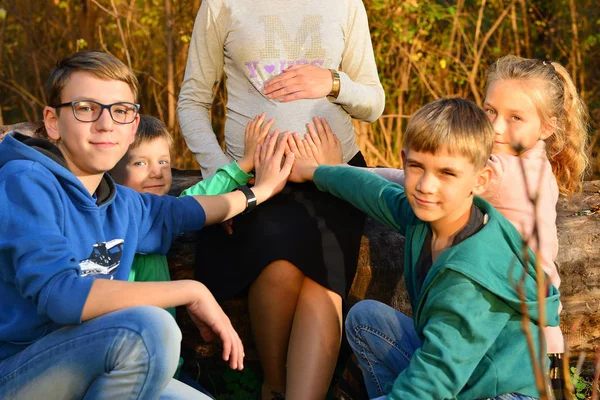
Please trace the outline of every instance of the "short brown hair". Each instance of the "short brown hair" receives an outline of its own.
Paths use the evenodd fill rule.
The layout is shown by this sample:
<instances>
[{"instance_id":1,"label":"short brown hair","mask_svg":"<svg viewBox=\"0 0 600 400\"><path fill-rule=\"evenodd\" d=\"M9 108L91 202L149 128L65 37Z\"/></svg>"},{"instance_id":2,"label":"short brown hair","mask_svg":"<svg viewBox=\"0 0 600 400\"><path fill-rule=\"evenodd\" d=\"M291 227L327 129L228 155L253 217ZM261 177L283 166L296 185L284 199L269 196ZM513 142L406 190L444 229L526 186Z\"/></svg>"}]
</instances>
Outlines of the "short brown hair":
<instances>
[{"instance_id":1,"label":"short brown hair","mask_svg":"<svg viewBox=\"0 0 600 400\"><path fill-rule=\"evenodd\" d=\"M130 145L130 149L135 148L141 144L147 142L160 138L166 139L171 149L173 143L173 139L163 122L159 119L148 115L140 115L140 121L136 133L134 142Z\"/></svg>"},{"instance_id":2,"label":"short brown hair","mask_svg":"<svg viewBox=\"0 0 600 400\"><path fill-rule=\"evenodd\" d=\"M93 50L79 52L58 62L56 67L52 72L47 82L47 105L54 106L61 103L61 96L71 74L80 71L87 72L100 79L107 80L115 80L124 82L128 84L132 91L134 96L134 101L137 100L138 92L138 81L132 70L121 61L112 55L101 51Z\"/></svg>"},{"instance_id":3,"label":"short brown hair","mask_svg":"<svg viewBox=\"0 0 600 400\"><path fill-rule=\"evenodd\" d=\"M405 134L404 145L405 149L436 154L440 149L445 149L451 154L459 154L469 159L477 169L482 168L488 160L492 150L494 139L494 131L489 119L483 110L474 103L468 100L460 98L445 98L427 104L415 113L409 122Z\"/></svg>"}]
</instances>

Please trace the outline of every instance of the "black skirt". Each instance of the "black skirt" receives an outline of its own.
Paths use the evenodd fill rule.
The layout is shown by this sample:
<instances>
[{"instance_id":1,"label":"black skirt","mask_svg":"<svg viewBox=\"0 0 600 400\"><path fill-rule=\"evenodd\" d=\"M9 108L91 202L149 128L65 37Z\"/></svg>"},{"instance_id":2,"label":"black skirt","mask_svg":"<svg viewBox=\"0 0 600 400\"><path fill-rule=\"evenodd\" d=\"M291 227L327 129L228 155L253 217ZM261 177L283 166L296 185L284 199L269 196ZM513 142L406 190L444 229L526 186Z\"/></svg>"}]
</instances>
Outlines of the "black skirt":
<instances>
[{"instance_id":1,"label":"black skirt","mask_svg":"<svg viewBox=\"0 0 600 400\"><path fill-rule=\"evenodd\" d=\"M277 260L287 260L316 282L340 295L345 300L355 275L365 217L363 213L344 201L318 190L312 182L302 183L288 183L281 192L249 213L235 217L233 221L233 234L228 235L220 225L203 228L199 233L196 249L196 278L207 286L219 302L245 293L249 286L259 275L264 267ZM367 166L360 151L348 164L356 166Z\"/></svg>"}]
</instances>

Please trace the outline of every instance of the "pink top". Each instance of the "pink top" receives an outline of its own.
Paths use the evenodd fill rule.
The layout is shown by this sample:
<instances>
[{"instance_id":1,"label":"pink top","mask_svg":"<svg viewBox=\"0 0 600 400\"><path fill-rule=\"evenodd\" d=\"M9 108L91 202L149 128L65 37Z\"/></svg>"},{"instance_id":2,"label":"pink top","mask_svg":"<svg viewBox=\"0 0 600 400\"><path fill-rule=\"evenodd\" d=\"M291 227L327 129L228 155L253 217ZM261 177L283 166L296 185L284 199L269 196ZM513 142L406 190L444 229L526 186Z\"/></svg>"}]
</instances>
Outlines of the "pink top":
<instances>
[{"instance_id":1,"label":"pink top","mask_svg":"<svg viewBox=\"0 0 600 400\"><path fill-rule=\"evenodd\" d=\"M534 251L538 250L541 257L542 267L555 287L559 288L561 282L555 262L558 251L558 239L556 225L556 206L559 195L558 185L546 154L545 143L540 140L535 146L518 156L502 154L492 154L487 165L492 169L493 173L488 189L480 196L488 201L515 226L524 238L531 237L529 241L529 247ZM564 353L564 342L562 333L559 327L543 327L547 345L547 353ZM540 241L539 245L531 235L533 230L534 221L536 221ZM537 208L529 199L529 195L534 198L537 192ZM523 172L523 168L526 176L526 183ZM559 311L563 310L561 304Z\"/></svg>"},{"instance_id":2,"label":"pink top","mask_svg":"<svg viewBox=\"0 0 600 400\"><path fill-rule=\"evenodd\" d=\"M488 163L493 172L491 181L487 189L481 196L488 201L510 221L519 231L524 238L531 236L535 220L537 223L540 241L539 251L542 258L542 267L549 277L552 284L558 288L561 281L554 263L558 252L558 241L556 225L556 206L559 194L558 186L545 151L545 145L544 141L538 141L534 147L522 153L520 157L503 154L492 154ZM531 237L529 244L534 252L538 247L535 238ZM537 209L528 198L536 196L537 191ZM523 175L522 165L523 165L527 180Z\"/></svg>"},{"instance_id":3,"label":"pink top","mask_svg":"<svg viewBox=\"0 0 600 400\"><path fill-rule=\"evenodd\" d=\"M558 251L558 241L556 225L556 206L559 194L558 185L546 154L544 141L538 141L535 146L518 156L503 154L492 154L487 165L493 170L492 178L486 191L480 196L491 203L498 211L514 225L524 238L530 237L534 226L534 221L537 221L540 241L539 252L542 259L542 267L548 276L552 285L558 288L561 282L555 262ZM564 352L564 343L562 334L559 327L545 327L544 331L547 343L547 352L552 353L559 353ZM372 168L371 171L391 181L404 185L404 171L400 170L384 168ZM529 247L535 252L538 248L538 244L533 236L529 241ZM529 199L529 195L535 196L537 191L538 207L534 206ZM526 184L521 164L523 165L527 180Z\"/></svg>"}]
</instances>

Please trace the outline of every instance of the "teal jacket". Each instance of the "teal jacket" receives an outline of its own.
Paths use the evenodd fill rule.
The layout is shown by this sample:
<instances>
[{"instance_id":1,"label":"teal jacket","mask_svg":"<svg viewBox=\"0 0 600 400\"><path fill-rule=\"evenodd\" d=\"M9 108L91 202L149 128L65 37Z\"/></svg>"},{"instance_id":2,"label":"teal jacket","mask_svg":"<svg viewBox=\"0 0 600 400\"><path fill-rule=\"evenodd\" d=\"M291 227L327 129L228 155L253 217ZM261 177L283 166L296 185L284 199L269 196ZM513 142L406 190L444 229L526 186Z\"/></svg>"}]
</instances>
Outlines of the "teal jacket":
<instances>
[{"instance_id":1,"label":"teal jacket","mask_svg":"<svg viewBox=\"0 0 600 400\"><path fill-rule=\"evenodd\" d=\"M353 168L320 166L315 172L314 181L317 187L349 202L375 219L395 229L405 236L404 276L412 307L416 330L423 345L415 352L407 369L401 372L391 387L387 388L389 399L477 399L512 393L538 397L530 354L526 337L521 328L523 321L522 306L515 284L522 278L527 312L531 320L527 324L531 332L537 359L539 352L539 305L537 297L534 254L528 248L528 260L524 267L521 236L511 223L483 199L476 197L473 202L488 216L488 222L479 232L445 251L435 260L419 291L416 266L428 229L428 224L418 219L410 207L403 188L369 172ZM558 326L559 292L552 285L545 301L548 325Z\"/></svg>"}]
</instances>

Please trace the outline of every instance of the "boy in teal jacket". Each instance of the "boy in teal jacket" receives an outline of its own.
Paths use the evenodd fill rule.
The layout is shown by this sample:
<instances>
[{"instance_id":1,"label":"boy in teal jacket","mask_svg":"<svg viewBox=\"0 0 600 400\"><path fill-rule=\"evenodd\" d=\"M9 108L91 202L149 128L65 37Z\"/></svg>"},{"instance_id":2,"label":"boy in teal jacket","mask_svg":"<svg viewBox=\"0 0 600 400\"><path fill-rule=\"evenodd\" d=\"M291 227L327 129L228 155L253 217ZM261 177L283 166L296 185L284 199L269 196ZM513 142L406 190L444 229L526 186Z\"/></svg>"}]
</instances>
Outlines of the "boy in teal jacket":
<instances>
[{"instance_id":1,"label":"boy in teal jacket","mask_svg":"<svg viewBox=\"0 0 600 400\"><path fill-rule=\"evenodd\" d=\"M318 166L306 141L289 141L290 146L296 157L291 179L300 181L313 179L318 188L348 201L377 220L397 230L405 236L404 276L413 311L413 319L379 302L368 300L360 302L351 309L346 321L346 331L351 345L358 358L370 398L407 399L479 399L484 398L525 399L538 397L530 351L522 326L524 319L531 335L536 362L539 358L540 325L558 325L559 294L556 288L548 286L544 304L538 304L536 281L544 277L536 275L534 254L528 249L524 258L521 236L511 223L484 200L476 196L484 191L490 177L490 170L485 166L494 142L494 132L485 113L470 101L459 99L441 99L425 106L414 115L407 127L402 155L405 172L405 188L366 171L347 167ZM524 318L517 286L522 289L529 320ZM540 321L539 307L545 307L547 321Z\"/></svg>"}]
</instances>

